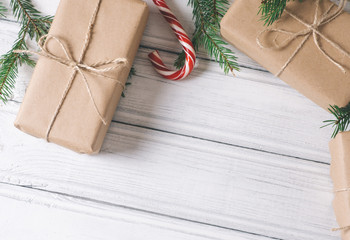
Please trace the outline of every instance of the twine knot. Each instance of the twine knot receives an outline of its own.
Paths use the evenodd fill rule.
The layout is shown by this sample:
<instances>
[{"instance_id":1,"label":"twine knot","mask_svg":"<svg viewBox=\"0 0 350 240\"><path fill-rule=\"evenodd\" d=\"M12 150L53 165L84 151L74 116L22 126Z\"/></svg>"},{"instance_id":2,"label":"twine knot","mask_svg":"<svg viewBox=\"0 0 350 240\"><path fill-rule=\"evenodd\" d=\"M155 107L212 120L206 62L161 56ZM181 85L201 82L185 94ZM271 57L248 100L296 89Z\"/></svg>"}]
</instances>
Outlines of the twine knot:
<instances>
[{"instance_id":1,"label":"twine knot","mask_svg":"<svg viewBox=\"0 0 350 240\"><path fill-rule=\"evenodd\" d=\"M320 16L318 14L320 6L320 0L316 0L316 8L314 16L314 20L311 24L306 22L291 12L287 9L285 9L286 14L287 14L297 21L305 26L307 28L297 32L293 32L277 28L268 28L259 33L256 39L257 44L263 49L273 49L277 50L285 47L295 40L300 37L304 37L300 44L287 61L282 67L276 75L276 76L280 76L281 74L287 67L302 48L311 35L312 36L315 44L320 52L332 63L341 70L344 74L346 73L345 68L342 64L333 59L322 47L319 41L319 37L325 40L332 46L341 53L349 58L350 58L350 53L345 50L340 46L319 31L319 27L329 23L338 17L342 13L344 8L345 8L346 2L345 0L341 0L337 10L332 13L330 12L335 5L332 3L328 9ZM273 32L285 34L290 36L281 43L277 43L275 38L273 42L275 46L265 46L260 40L261 36L265 33L270 33Z\"/></svg>"},{"instance_id":2,"label":"twine knot","mask_svg":"<svg viewBox=\"0 0 350 240\"><path fill-rule=\"evenodd\" d=\"M78 63L71 61L73 62L69 62L69 67L74 68L72 69L76 69L79 68Z\"/></svg>"},{"instance_id":3,"label":"twine knot","mask_svg":"<svg viewBox=\"0 0 350 240\"><path fill-rule=\"evenodd\" d=\"M311 30L309 31L317 32L318 30L319 25L320 27L320 23L312 23L314 24L310 25L309 29Z\"/></svg>"}]
</instances>

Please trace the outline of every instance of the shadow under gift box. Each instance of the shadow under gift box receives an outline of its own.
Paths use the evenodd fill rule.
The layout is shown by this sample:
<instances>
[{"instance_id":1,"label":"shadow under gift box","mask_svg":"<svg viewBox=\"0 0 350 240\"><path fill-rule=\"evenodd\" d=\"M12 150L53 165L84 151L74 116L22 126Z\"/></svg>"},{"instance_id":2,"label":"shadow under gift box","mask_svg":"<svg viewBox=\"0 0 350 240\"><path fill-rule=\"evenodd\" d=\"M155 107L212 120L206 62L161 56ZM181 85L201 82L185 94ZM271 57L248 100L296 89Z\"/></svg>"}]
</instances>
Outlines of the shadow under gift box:
<instances>
[{"instance_id":1,"label":"shadow under gift box","mask_svg":"<svg viewBox=\"0 0 350 240\"><path fill-rule=\"evenodd\" d=\"M123 90L120 84L111 79L82 70L90 86L93 98L101 115L105 117L107 124L103 124L94 107L81 74L77 73L70 90L60 110L49 134L49 141L64 146L77 152L90 154L99 152ZM91 35L91 40L86 52L83 62L88 65L119 58L127 58L128 66L123 66L103 74L113 78L125 84L133 61L137 52L149 14L147 4L140 0L102 0ZM46 133L71 76L74 70L70 67L65 66L45 57L40 57L35 69L16 120L14 125L24 132L39 138L46 138ZM61 0L49 33L63 41L76 62L80 57L88 29L89 23L99 0ZM61 58L66 59L63 49L54 41L47 41L48 50Z\"/></svg>"},{"instance_id":2,"label":"shadow under gift box","mask_svg":"<svg viewBox=\"0 0 350 240\"><path fill-rule=\"evenodd\" d=\"M328 59L323 54L317 47L311 34L305 44L298 52L287 67L280 75L281 79L320 106L325 109L334 104L342 107L350 102L350 73L344 73ZM292 41L285 47L279 50L263 48L259 47L256 40L260 33L267 28L258 13L261 1L257 0L235 0L233 4L221 22L221 33L223 38L260 64L274 74L277 74L296 50L304 38L303 36L297 38ZM332 21L319 27L319 31L335 43L341 46L345 51L350 52L350 14L344 12ZM290 1L287 5L288 10L299 17L305 22L311 24L313 23L316 6L316 0L300 1ZM320 43L322 49L343 66L348 71L350 71L350 59L322 38L318 36ZM275 28L294 32L298 32L307 28L307 27L296 20L289 15L284 13L279 21L271 26ZM281 33L270 34L266 33L261 35L261 42L265 45L272 46L274 38L277 37L276 41L280 43L288 37L290 37ZM332 3L327 0L322 0L320 3L319 15L323 14ZM337 9L336 5L333 10Z\"/></svg>"}]
</instances>

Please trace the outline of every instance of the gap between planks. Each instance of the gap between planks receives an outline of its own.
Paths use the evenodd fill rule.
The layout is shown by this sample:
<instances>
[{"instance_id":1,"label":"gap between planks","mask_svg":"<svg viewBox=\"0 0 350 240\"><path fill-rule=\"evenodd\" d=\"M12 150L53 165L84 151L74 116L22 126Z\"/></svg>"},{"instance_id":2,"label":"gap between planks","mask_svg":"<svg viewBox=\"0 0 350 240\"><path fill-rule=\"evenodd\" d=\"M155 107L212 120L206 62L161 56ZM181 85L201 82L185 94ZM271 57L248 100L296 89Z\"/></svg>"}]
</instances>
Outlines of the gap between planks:
<instances>
[{"instance_id":1,"label":"gap between planks","mask_svg":"<svg viewBox=\"0 0 350 240\"><path fill-rule=\"evenodd\" d=\"M54 233L54 236L48 238L54 240L67 239L65 240L88 239L110 239L111 234L116 234L121 239L137 240L141 237L134 237L134 226L137 225L138 231L143 238L158 240L164 239L175 240L181 239L186 240L230 240L233 238L237 240L271 240L271 238L206 225L156 214L150 214L145 212L107 204L102 204L93 200L78 198L74 196L67 195L5 184L0 183L0 198L3 198L1 202L7 204L5 209L2 209L3 205L0 205L0 209L8 216L5 223L2 222L5 218L0 218L0 226L12 225L19 229L15 233L5 228L0 232L0 237L5 240L19 239L14 237L18 233L22 238L23 234L34 239L41 239L42 235L49 236ZM70 225L91 225L98 231L88 231L89 237L75 236L73 235L84 235L85 231L80 231L79 228L68 229L70 235L62 238L61 234L66 232L66 221ZM19 219L12 218L12 211L28 212ZM111 225L112 229L108 231L104 232L106 236L100 232L105 224ZM42 223L38 229L36 224L33 226L30 224L36 221ZM92 236L95 234L99 236Z\"/></svg>"},{"instance_id":2,"label":"gap between planks","mask_svg":"<svg viewBox=\"0 0 350 240\"><path fill-rule=\"evenodd\" d=\"M114 208L115 209L125 209L129 214L129 210L130 211L142 214L174 220L183 222L180 225L191 224L198 225L211 228L213 232L224 230L226 230L233 234L232 232L254 236L265 239L282 240L281 238L277 238L256 233L222 226L194 220L179 217L156 212L143 209L135 208L128 206L124 205L120 205L96 199L74 195L53 191L43 189L28 185L18 185L0 181L0 185L4 185L12 187L16 187L20 189L25 189L33 192L33 194L40 192L46 194L52 194L57 195L56 199L62 197L72 199L69 201L78 201L85 202L84 206L85 205L91 205L89 204L97 205L101 205ZM0 191L0 196L4 196L18 201L18 197L10 196L12 194L5 194ZM72 208L71 211L76 211L76 209ZM88 212L87 212L83 213L92 215ZM51 206L53 204L48 202ZM55 206L55 208L61 208L56 206ZM221 237L216 239L222 239Z\"/></svg>"},{"instance_id":3,"label":"gap between planks","mask_svg":"<svg viewBox=\"0 0 350 240\"><path fill-rule=\"evenodd\" d=\"M120 121L112 120L113 123L123 124L121 125L136 127L149 130L170 134L172 135L186 137L195 139L208 142L220 144L228 146L240 148L248 150L257 151L257 152L266 153L279 156L286 157L294 159L303 160L303 161L317 163L317 164L330 165L330 163L328 163L311 159L305 158L289 155L283 154L276 152L272 152L260 149L248 147L242 145L238 145L219 141L216 141L211 139L198 137L193 135L188 135L170 131L154 128L141 125L133 124L125 122Z\"/></svg>"}]
</instances>

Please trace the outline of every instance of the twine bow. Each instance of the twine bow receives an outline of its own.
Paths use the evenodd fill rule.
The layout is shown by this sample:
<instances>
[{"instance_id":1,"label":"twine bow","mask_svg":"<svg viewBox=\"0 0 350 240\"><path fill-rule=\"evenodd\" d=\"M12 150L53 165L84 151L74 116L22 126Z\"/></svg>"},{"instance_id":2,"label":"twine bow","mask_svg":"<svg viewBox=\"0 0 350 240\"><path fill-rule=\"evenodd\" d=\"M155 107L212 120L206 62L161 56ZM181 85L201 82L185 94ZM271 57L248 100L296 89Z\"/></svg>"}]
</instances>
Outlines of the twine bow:
<instances>
[{"instance_id":1,"label":"twine bow","mask_svg":"<svg viewBox=\"0 0 350 240\"><path fill-rule=\"evenodd\" d=\"M332 63L337 67L345 74L345 67L330 56L322 47L320 43L319 36L330 44L341 53L346 56L350 58L350 53L345 50L339 45L320 32L319 28L324 25L327 24L337 18L342 12L346 4L346 0L341 0L337 10L331 13L332 8L336 5L332 4L320 17L318 16L320 0L316 0L316 8L314 16L314 20L312 24L306 22L291 12L287 9L285 9L285 12L297 21L307 27L299 32L293 32L277 28L268 28L261 32L256 39L257 44L264 49L273 49L277 50L285 47L295 40L300 37L304 37L300 44L280 70L275 76L279 76L287 67L302 48L308 39L312 36L315 44L320 52ZM260 40L261 36L265 33L270 33L273 32L281 33L289 35L289 37L279 44L274 39L274 46L264 46Z\"/></svg>"},{"instance_id":2,"label":"twine bow","mask_svg":"<svg viewBox=\"0 0 350 240\"><path fill-rule=\"evenodd\" d=\"M121 86L124 91L125 85L121 82L114 78L104 75L104 73L109 72L121 66L127 66L127 59L123 58L118 58L111 60L104 61L89 65L82 62L85 55L91 40L92 30L95 23L97 14L102 0L99 0L91 19L89 25L82 51L78 61L75 61L67 47L62 40L57 37L50 35L44 35L39 39L38 44L41 51L37 52L26 50L16 50L15 53L27 53L34 54L45 57L70 68L74 70L70 78L63 94L52 118L49 124L46 134L46 138L47 142L51 131L55 121L71 87L75 78L78 72L81 75L94 108L98 116L105 126L107 123L106 119L102 115L98 108L89 85L86 77L83 71L86 71L92 74L106 78L114 81ZM47 43L51 40L56 41L64 52L65 58L60 57L56 54L50 52L47 47Z\"/></svg>"}]
</instances>

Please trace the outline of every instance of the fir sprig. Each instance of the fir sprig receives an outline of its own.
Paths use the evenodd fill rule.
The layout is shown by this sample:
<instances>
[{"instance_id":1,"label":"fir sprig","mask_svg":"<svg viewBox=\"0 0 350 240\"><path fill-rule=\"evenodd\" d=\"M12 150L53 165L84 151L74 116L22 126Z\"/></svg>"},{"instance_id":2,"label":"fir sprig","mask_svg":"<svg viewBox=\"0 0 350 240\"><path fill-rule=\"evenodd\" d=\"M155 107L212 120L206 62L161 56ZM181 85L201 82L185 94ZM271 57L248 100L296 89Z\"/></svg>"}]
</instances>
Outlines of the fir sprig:
<instances>
[{"instance_id":1,"label":"fir sprig","mask_svg":"<svg viewBox=\"0 0 350 240\"><path fill-rule=\"evenodd\" d=\"M192 40L195 50L198 50L200 46L203 46L206 50L209 56L214 58L220 65L224 70L225 74L232 72L234 75L234 70L239 70L239 68L236 57L232 50L227 47L228 44L221 38L220 33L220 22L222 18L228 9L229 3L227 0L189 0L188 4L193 8L193 17L195 24L195 30L193 34ZM175 63L175 67L180 68L184 66L186 54L183 51L178 57Z\"/></svg>"},{"instance_id":2,"label":"fir sprig","mask_svg":"<svg viewBox=\"0 0 350 240\"><path fill-rule=\"evenodd\" d=\"M25 43L25 35L28 30L29 26L28 24L22 27L18 34L18 38L15 42L11 50L9 51L0 58L0 98L4 103L11 97L12 93L12 89L14 88L15 80L17 78L18 70L18 65L21 65L23 63L27 64L30 66L34 66L35 62L29 58L30 57L26 54L21 55L13 51L19 49L24 50L28 49Z\"/></svg>"},{"instance_id":3,"label":"fir sprig","mask_svg":"<svg viewBox=\"0 0 350 240\"><path fill-rule=\"evenodd\" d=\"M4 6L2 2L0 2L0 17L5 17L5 13L7 12L7 8Z\"/></svg>"},{"instance_id":4,"label":"fir sprig","mask_svg":"<svg viewBox=\"0 0 350 240\"><path fill-rule=\"evenodd\" d=\"M350 123L350 103L344 107L339 107L336 105L330 106L329 110L333 115L336 118L332 120L327 120L323 122L327 125L322 126L324 127L331 126L334 128L334 131L332 135L332 138L335 138L339 132L342 132L347 131Z\"/></svg>"},{"instance_id":5,"label":"fir sprig","mask_svg":"<svg viewBox=\"0 0 350 240\"><path fill-rule=\"evenodd\" d=\"M22 64L26 64L33 67L36 63L26 54L22 54L14 53L15 50L27 50L26 38L34 39L38 41L41 36L48 33L52 20L52 16L42 16L40 12L36 9L30 0L11 0L10 4L13 14L21 25L17 40L14 43L11 49L5 54L0 57L0 100L5 103L11 98L12 93L18 73L18 66Z\"/></svg>"},{"instance_id":6,"label":"fir sprig","mask_svg":"<svg viewBox=\"0 0 350 240\"><path fill-rule=\"evenodd\" d=\"M41 36L47 34L48 31L51 25L52 20L52 16L42 16L40 12L33 5L31 0L11 0L10 5L12 9L14 15L21 24L23 26L29 24L28 30L27 32L31 39L35 39L38 41Z\"/></svg>"},{"instance_id":7,"label":"fir sprig","mask_svg":"<svg viewBox=\"0 0 350 240\"><path fill-rule=\"evenodd\" d=\"M261 19L266 23L264 24L268 26L272 24L276 21L276 20L280 18L283 13L285 9L287 4L290 0L262 0L261 4L259 8L259 14L260 12L262 16ZM299 0L300 3L303 0Z\"/></svg>"},{"instance_id":8,"label":"fir sprig","mask_svg":"<svg viewBox=\"0 0 350 240\"><path fill-rule=\"evenodd\" d=\"M128 80L130 80L135 74L136 76L136 70L133 66L130 71L128 76ZM126 97L125 92L126 88L130 85L132 84L130 82L126 82L124 91L122 93L122 97L124 98Z\"/></svg>"}]
</instances>

